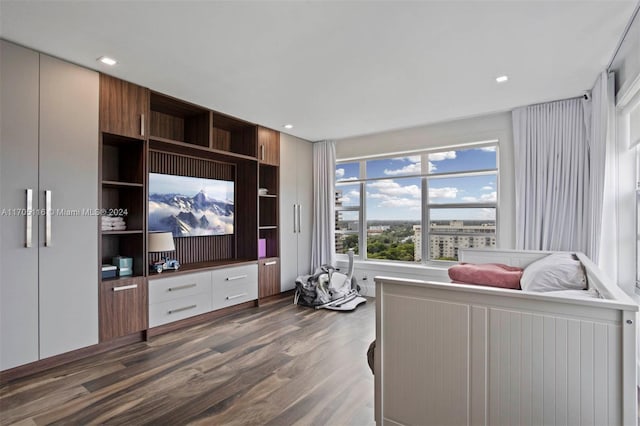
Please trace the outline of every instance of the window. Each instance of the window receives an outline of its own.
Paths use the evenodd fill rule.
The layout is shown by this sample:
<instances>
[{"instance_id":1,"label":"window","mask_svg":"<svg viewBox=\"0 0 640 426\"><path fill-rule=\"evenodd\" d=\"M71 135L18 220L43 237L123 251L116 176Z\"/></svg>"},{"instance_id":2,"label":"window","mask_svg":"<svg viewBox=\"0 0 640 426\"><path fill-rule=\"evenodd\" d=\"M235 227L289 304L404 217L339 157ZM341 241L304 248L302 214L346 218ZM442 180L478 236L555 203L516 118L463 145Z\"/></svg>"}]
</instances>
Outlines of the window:
<instances>
[{"instance_id":1,"label":"window","mask_svg":"<svg viewBox=\"0 0 640 426\"><path fill-rule=\"evenodd\" d=\"M458 248L483 247L496 247L497 192L498 172L497 163L497 142L467 147L419 152L379 158L338 162L336 169L336 253L346 253L351 247L360 258L422 263L441 260L458 260Z\"/></svg>"}]
</instances>

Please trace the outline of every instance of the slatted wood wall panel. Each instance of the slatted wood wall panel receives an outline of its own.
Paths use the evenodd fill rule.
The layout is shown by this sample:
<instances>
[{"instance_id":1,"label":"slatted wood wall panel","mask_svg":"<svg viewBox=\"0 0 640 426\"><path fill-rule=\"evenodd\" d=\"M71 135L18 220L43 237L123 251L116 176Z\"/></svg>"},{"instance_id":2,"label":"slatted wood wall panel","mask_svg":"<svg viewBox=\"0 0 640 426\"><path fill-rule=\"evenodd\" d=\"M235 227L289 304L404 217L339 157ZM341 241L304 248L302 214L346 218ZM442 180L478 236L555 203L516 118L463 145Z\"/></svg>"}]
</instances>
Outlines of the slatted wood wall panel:
<instances>
[{"instance_id":1,"label":"slatted wood wall panel","mask_svg":"<svg viewBox=\"0 0 640 426\"><path fill-rule=\"evenodd\" d=\"M225 163L151 150L149 154L149 172L203 178L235 181L236 170L233 164ZM176 251L172 253L149 253L150 262L158 260L163 256L175 257L183 264L195 263L231 259L235 258L236 234L231 235L174 238ZM238 213L236 210L236 226L237 224Z\"/></svg>"},{"instance_id":2,"label":"slatted wood wall panel","mask_svg":"<svg viewBox=\"0 0 640 426\"><path fill-rule=\"evenodd\" d=\"M589 424L593 425L620 424L619 410L610 409L621 402L619 377L614 368L614 360L620 355L615 352L620 346L621 331L619 326L586 320L570 319L558 316L544 315L495 309L489 309L489 377L488 425L538 425Z\"/></svg>"}]
</instances>

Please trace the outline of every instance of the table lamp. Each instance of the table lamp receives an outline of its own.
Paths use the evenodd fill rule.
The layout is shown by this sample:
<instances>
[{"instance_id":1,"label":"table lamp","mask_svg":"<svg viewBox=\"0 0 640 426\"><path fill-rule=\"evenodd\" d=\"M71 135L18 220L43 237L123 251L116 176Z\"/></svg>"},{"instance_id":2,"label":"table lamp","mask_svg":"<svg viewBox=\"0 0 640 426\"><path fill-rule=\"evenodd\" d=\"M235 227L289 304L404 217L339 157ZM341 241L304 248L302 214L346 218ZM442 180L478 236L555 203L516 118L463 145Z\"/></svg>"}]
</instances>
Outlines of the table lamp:
<instances>
[{"instance_id":1,"label":"table lamp","mask_svg":"<svg viewBox=\"0 0 640 426\"><path fill-rule=\"evenodd\" d=\"M148 251L151 253L158 253L175 251L175 246L172 233L170 232L153 232L148 234ZM159 273L167 269L173 269L177 270L179 267L178 261L174 259L168 259L167 257L163 257L161 262L156 262L149 266L154 269Z\"/></svg>"}]
</instances>

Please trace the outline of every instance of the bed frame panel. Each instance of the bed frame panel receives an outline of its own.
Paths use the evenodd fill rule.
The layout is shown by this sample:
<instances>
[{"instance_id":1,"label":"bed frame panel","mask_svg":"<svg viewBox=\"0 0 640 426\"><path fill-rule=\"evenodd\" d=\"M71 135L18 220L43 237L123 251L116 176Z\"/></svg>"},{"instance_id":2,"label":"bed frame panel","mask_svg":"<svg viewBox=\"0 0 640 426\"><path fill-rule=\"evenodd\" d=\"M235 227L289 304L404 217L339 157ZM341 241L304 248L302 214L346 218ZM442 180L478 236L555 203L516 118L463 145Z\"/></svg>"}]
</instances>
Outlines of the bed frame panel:
<instances>
[{"instance_id":1,"label":"bed frame panel","mask_svg":"<svg viewBox=\"0 0 640 426\"><path fill-rule=\"evenodd\" d=\"M605 281L593 263L579 253L587 272L589 282L605 299L575 299L505 289L380 277L376 277L377 341L375 359L376 379L376 420L378 424L471 425L637 424L636 379L636 319L638 307L620 290ZM550 253L508 251L466 250L460 254L463 261L505 263L515 266L524 266Z\"/></svg>"}]
</instances>

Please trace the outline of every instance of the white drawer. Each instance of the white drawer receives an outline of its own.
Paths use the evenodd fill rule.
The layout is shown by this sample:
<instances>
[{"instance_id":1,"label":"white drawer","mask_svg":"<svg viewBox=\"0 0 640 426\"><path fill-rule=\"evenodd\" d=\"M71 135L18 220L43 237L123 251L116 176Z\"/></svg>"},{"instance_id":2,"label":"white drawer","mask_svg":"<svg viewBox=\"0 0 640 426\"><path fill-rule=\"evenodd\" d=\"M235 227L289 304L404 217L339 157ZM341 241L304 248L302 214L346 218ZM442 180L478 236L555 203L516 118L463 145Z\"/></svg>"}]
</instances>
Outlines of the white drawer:
<instances>
[{"instance_id":1,"label":"white drawer","mask_svg":"<svg viewBox=\"0 0 640 426\"><path fill-rule=\"evenodd\" d=\"M203 294L194 294L159 303L149 304L149 326L154 327L190 317L211 311L211 293L205 293Z\"/></svg>"},{"instance_id":2,"label":"white drawer","mask_svg":"<svg viewBox=\"0 0 640 426\"><path fill-rule=\"evenodd\" d=\"M206 272L199 272L163 278L161 277L149 279L149 304L153 304L176 299L196 294L208 294L211 299L211 271Z\"/></svg>"},{"instance_id":3,"label":"white drawer","mask_svg":"<svg viewBox=\"0 0 640 426\"><path fill-rule=\"evenodd\" d=\"M219 269L212 272L213 280L213 309L218 309L258 299L258 265L249 265Z\"/></svg>"}]
</instances>

